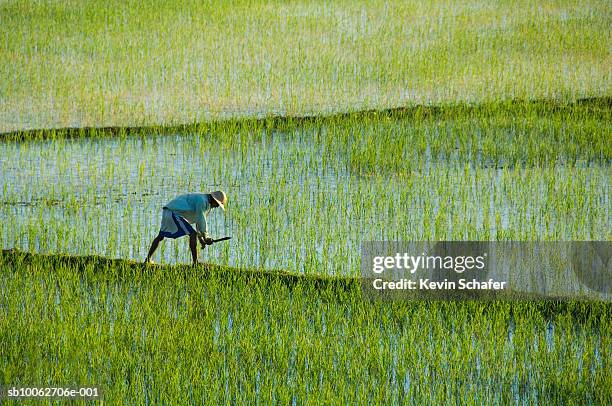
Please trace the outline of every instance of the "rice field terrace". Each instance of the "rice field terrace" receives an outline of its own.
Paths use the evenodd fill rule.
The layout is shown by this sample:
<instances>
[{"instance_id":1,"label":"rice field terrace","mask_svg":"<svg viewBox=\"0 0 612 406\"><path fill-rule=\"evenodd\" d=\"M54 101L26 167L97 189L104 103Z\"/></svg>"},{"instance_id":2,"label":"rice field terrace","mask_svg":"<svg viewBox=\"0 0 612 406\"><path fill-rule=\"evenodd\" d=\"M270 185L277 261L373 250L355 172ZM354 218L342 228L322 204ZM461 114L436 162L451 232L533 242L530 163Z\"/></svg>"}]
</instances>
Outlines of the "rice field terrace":
<instances>
[{"instance_id":1,"label":"rice field terrace","mask_svg":"<svg viewBox=\"0 0 612 406\"><path fill-rule=\"evenodd\" d=\"M372 302L363 299L356 279L326 278L209 266L195 269L190 266L156 267L97 257L43 256L4 251L0 257L0 312L0 339L1 379L12 384L65 382L100 385L109 404L132 403L159 404L252 404L256 403L417 404L467 403L472 404L610 404L610 303L596 302Z\"/></svg>"},{"instance_id":2,"label":"rice field terrace","mask_svg":"<svg viewBox=\"0 0 612 406\"><path fill-rule=\"evenodd\" d=\"M371 300L361 288L360 261L363 241L612 241L610 183L612 178L611 3L599 1L315 1L311 2L127 1L60 1L0 1L0 258L0 386L99 386L107 404L612 404L610 292L584 300L409 300ZM200 265L191 267L187 239L165 240L153 258L157 265L143 265L149 245L159 230L162 207L177 194L225 190L230 198L225 211L214 210L207 219L212 237L232 236L232 240L202 249Z\"/></svg>"},{"instance_id":3,"label":"rice field terrace","mask_svg":"<svg viewBox=\"0 0 612 406\"><path fill-rule=\"evenodd\" d=\"M232 266L290 270L295 272L335 275L356 275L359 271L360 243L365 240L606 240L611 238L610 189L612 149L609 99L571 105L559 111L544 103L525 103L479 109L447 109L447 114L411 115L352 115L326 119L286 121L274 120L219 122L154 136L129 135L109 137L90 132L88 136L1 143L0 214L8 220L0 226L2 246L44 253L94 254L142 260L159 227L162 207L171 196L187 191L227 190L232 201L225 214L211 213L211 233L216 236L232 235L235 241L206 250L205 261ZM157 256L165 263L189 262L185 240L166 240Z\"/></svg>"},{"instance_id":4,"label":"rice field terrace","mask_svg":"<svg viewBox=\"0 0 612 406\"><path fill-rule=\"evenodd\" d=\"M576 99L610 94L611 74L610 33L612 9L610 2L595 0L535 1L524 0L396 1L232 1L104 1L61 0L57 1L0 1L0 54L7 63L0 63L0 132L28 129L68 127L158 125L190 123L231 116L298 115L460 102L476 103L520 99Z\"/></svg>"}]
</instances>

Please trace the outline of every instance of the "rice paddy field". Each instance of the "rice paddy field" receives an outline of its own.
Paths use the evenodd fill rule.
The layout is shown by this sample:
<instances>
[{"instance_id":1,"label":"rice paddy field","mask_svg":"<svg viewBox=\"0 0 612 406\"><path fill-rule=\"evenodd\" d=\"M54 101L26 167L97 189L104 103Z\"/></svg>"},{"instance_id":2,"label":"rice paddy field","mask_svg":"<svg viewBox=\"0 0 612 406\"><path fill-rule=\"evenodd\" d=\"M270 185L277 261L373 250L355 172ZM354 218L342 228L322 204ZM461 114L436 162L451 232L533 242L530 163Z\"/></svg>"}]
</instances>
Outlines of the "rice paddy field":
<instances>
[{"instance_id":1,"label":"rice paddy field","mask_svg":"<svg viewBox=\"0 0 612 406\"><path fill-rule=\"evenodd\" d=\"M610 240L610 189L612 148L609 100L572 104L557 112L543 103L535 103L462 110L455 107L420 118L419 113L351 116L328 119L284 121L229 121L151 135L61 137L0 144L2 155L1 214L11 221L0 229L4 246L45 253L95 254L141 260L160 227L161 209L172 196L193 190L227 189L232 202L224 213L210 213L211 233L216 236L231 235L237 240L205 251L207 261L230 266L284 269L300 273L355 276L359 271L360 248L362 240ZM188 263L190 256L183 240L167 240L158 255L166 263Z\"/></svg>"},{"instance_id":2,"label":"rice paddy field","mask_svg":"<svg viewBox=\"0 0 612 406\"><path fill-rule=\"evenodd\" d=\"M73 0L5 1L0 2L0 54L6 62L0 65L0 132L61 127L154 125L192 123L223 117L318 114L411 105L527 99L565 99L609 95L611 79L610 32L612 8L609 2L597 0L533 1L529 0L389 1L384 0L284 1L113 0L102 2Z\"/></svg>"},{"instance_id":3,"label":"rice paddy field","mask_svg":"<svg viewBox=\"0 0 612 406\"><path fill-rule=\"evenodd\" d=\"M610 364L611 308L608 300L375 301L365 297L360 284L361 244L366 241L611 241L610 184L612 177L612 110L610 47L611 5L597 1L515 2L187 2L137 2L0 1L0 54L9 56L0 65L0 370L0 385L26 386L99 385L108 404L611 404L612 400ZM158 233L162 206L179 193L224 189L230 198L225 212L213 211L208 219L212 236L234 238L201 251L201 265L191 267L187 239L165 240L153 258L159 265L142 265L150 243Z\"/></svg>"},{"instance_id":4,"label":"rice paddy field","mask_svg":"<svg viewBox=\"0 0 612 406\"><path fill-rule=\"evenodd\" d=\"M112 261L97 257L28 256L22 254L2 253L2 317L0 321L3 382L51 384L58 381L100 385L107 403L184 404L189 403L232 404L274 403L395 404L403 403L533 404L608 404L610 399L610 305L600 302L372 302L361 299L361 289L356 280L302 277L258 271L238 271L222 267L148 267L124 261Z\"/></svg>"}]
</instances>

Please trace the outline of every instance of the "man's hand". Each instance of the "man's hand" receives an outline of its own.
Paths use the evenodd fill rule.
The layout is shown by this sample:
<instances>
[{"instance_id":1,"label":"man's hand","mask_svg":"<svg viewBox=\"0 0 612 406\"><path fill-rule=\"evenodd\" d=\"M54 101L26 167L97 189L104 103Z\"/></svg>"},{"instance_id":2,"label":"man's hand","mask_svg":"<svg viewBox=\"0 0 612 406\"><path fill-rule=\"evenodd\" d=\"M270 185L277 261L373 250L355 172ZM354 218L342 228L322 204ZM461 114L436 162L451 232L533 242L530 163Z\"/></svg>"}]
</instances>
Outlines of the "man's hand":
<instances>
[{"instance_id":1,"label":"man's hand","mask_svg":"<svg viewBox=\"0 0 612 406\"><path fill-rule=\"evenodd\" d=\"M201 246L201 248L204 248L206 244L207 245L211 245L213 244L213 240L212 238L208 236L202 237L200 235L199 239Z\"/></svg>"}]
</instances>

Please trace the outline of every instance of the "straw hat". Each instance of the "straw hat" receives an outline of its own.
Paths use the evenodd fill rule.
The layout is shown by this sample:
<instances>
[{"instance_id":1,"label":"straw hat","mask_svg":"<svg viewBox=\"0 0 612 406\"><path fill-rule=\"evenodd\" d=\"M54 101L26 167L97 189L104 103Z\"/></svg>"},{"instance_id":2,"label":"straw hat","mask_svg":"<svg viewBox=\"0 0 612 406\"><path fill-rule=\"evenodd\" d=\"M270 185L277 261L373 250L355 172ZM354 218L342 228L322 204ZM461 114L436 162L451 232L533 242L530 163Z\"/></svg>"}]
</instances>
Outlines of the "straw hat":
<instances>
[{"instance_id":1,"label":"straw hat","mask_svg":"<svg viewBox=\"0 0 612 406\"><path fill-rule=\"evenodd\" d=\"M222 209L223 210L225 210L224 206L227 202L227 197L224 191L215 191L210 193L212 197L218 204Z\"/></svg>"}]
</instances>

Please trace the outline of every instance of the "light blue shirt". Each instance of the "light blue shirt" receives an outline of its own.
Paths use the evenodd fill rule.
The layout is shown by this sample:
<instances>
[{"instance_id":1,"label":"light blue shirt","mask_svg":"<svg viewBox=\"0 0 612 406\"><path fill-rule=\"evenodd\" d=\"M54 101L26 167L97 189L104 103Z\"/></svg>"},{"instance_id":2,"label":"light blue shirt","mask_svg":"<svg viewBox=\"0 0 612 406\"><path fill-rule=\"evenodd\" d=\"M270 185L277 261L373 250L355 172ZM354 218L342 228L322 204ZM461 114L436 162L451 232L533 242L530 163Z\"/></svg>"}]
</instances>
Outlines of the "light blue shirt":
<instances>
[{"instance_id":1,"label":"light blue shirt","mask_svg":"<svg viewBox=\"0 0 612 406\"><path fill-rule=\"evenodd\" d=\"M202 237L208 237L207 223L206 218L212 207L209 202L209 194L197 193L191 193L178 196L167 204L164 206L168 209L184 218L191 224L196 224L196 230Z\"/></svg>"}]
</instances>

